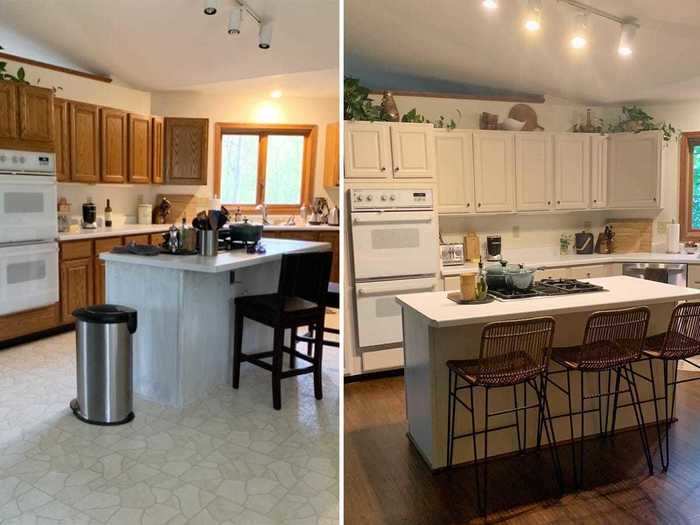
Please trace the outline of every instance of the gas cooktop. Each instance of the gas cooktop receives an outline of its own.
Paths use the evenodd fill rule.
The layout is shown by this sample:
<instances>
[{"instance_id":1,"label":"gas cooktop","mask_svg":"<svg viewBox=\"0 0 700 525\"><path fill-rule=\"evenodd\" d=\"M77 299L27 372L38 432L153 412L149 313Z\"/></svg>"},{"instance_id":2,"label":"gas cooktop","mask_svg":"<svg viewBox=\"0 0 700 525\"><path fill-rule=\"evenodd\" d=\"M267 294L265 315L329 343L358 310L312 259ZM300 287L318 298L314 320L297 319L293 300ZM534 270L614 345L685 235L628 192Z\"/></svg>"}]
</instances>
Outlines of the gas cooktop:
<instances>
[{"instance_id":1,"label":"gas cooktop","mask_svg":"<svg viewBox=\"0 0 700 525\"><path fill-rule=\"evenodd\" d=\"M489 294L501 300L510 300L574 294L607 291L601 286L573 279L544 279L534 283L532 287L527 290L489 290Z\"/></svg>"}]
</instances>

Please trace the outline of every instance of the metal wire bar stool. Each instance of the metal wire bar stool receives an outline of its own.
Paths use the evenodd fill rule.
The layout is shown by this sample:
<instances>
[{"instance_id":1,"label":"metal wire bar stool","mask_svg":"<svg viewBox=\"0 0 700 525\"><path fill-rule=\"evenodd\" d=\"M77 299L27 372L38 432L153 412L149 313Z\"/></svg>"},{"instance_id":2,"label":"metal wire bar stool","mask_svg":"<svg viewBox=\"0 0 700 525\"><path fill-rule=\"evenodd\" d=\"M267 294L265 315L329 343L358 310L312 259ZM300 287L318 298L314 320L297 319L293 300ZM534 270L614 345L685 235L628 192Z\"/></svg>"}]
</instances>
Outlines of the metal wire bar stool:
<instances>
[{"instance_id":1,"label":"metal wire bar stool","mask_svg":"<svg viewBox=\"0 0 700 525\"><path fill-rule=\"evenodd\" d=\"M527 447L527 410L537 408L539 420L546 420L541 414L549 409L546 397L547 371L555 325L555 321L551 316L532 319L490 323L482 329L479 359L448 361L449 377L447 457L447 468L453 467L454 440L472 437L474 467L475 471L477 508L485 516L487 502L488 432L516 428L519 452L524 452ZM495 388L513 388L514 408L489 413L489 391ZM561 489L563 484L561 470L551 418L545 418L550 423L543 426L550 446L556 481ZM471 415L471 432L455 435L456 403L463 406ZM484 388L483 430L476 431L477 410L474 400L474 387ZM515 423L489 428L489 418L514 414ZM483 435L483 462L479 461L477 435ZM529 386L535 393L536 403L527 405L527 390ZM523 388L523 405L519 406L516 388L520 384ZM459 397L458 391L468 389L469 402ZM521 440L520 412L525 416L523 439ZM483 463L483 484L480 473L480 463Z\"/></svg>"},{"instance_id":2,"label":"metal wire bar stool","mask_svg":"<svg viewBox=\"0 0 700 525\"><path fill-rule=\"evenodd\" d=\"M583 464L585 433L585 414L595 412L599 414L600 434L607 436L609 410L606 410L606 420L603 427L601 407L602 399L606 398L606 408L610 403L610 396L614 396L613 407L617 404L620 393L629 393L632 401L629 406L633 407L649 472L653 475L653 466L637 388L631 368L631 364L640 358L649 320L649 309L645 307L604 311L594 313L588 318L582 345L552 349L552 359L564 369L558 372L550 372L549 383L565 394L568 401L568 413L554 417L568 417L572 443L572 458L575 486L580 487L583 481ZM574 411L572 402L571 371L580 372L580 409ZM586 395L584 377L588 373L598 373L598 393ZM577 439L574 432L574 419L576 415L580 416L580 433L577 458L576 445ZM566 373L566 387L562 386L553 381L551 374ZM608 390L604 394L601 390L601 375L608 371ZM598 399L596 408L586 409L584 401ZM620 382L623 377L629 387L625 391L620 391ZM615 387L613 392L610 391L611 373L615 373ZM615 412L613 412L613 430L615 423Z\"/></svg>"},{"instance_id":3,"label":"metal wire bar stool","mask_svg":"<svg viewBox=\"0 0 700 525\"><path fill-rule=\"evenodd\" d=\"M670 456L669 443L670 426L674 416L676 389L678 384L700 380L700 377L677 380L677 374L678 362L682 360L696 368L700 367L688 359L700 355L700 302L685 302L677 305L674 309L666 332L646 338L643 349L643 359L647 359L649 366L649 376L633 371L632 374L651 383L652 387L652 399L642 401L642 403L652 402L654 406L660 457L663 471L668 469ZM653 360L659 360L663 363L664 394L657 396L657 391ZM664 412L662 420L659 417L658 401L663 401ZM671 387L670 414L668 392ZM665 432L661 431L662 424L665 428ZM614 408L615 412L619 406L615 404ZM669 376L673 370L673 378Z\"/></svg>"}]
</instances>

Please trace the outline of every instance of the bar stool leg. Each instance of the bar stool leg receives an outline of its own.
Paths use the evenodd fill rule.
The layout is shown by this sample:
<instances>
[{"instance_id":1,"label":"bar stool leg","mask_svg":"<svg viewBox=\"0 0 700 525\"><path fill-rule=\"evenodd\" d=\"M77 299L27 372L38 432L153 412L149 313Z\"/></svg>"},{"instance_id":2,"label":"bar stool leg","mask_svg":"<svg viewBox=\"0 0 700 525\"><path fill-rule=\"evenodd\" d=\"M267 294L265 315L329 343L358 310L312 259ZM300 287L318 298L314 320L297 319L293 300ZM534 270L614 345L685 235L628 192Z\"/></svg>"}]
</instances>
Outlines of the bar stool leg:
<instances>
[{"instance_id":1,"label":"bar stool leg","mask_svg":"<svg viewBox=\"0 0 700 525\"><path fill-rule=\"evenodd\" d=\"M454 433L455 401L453 397L455 394L455 388L456 376L453 380L453 371L448 368L449 379L448 402L448 415L447 438L447 456L446 463L448 468L452 468L452 450L454 438L453 439Z\"/></svg>"},{"instance_id":2,"label":"bar stool leg","mask_svg":"<svg viewBox=\"0 0 700 525\"><path fill-rule=\"evenodd\" d=\"M664 442L661 430L661 421L659 417L659 413L657 397L657 391L655 383L654 366L653 368L652 359L648 360L651 381L652 385L652 392L655 418L656 420L655 424L659 446L659 450L663 472L666 471L667 467L663 449ZM665 391L667 388L665 382L664 384Z\"/></svg>"},{"instance_id":3,"label":"bar stool leg","mask_svg":"<svg viewBox=\"0 0 700 525\"><path fill-rule=\"evenodd\" d=\"M617 406L618 408L619 392L620 388L621 372L618 367L615 371L616 375L615 388L615 392L613 402L613 410L612 423L610 433L612 435L614 435L616 426Z\"/></svg>"},{"instance_id":4,"label":"bar stool leg","mask_svg":"<svg viewBox=\"0 0 700 525\"><path fill-rule=\"evenodd\" d=\"M600 370L597 374L598 391L598 405L599 427L599 434L603 434L603 427L602 404L602 398L603 400L602 393L601 373Z\"/></svg>"},{"instance_id":5,"label":"bar stool leg","mask_svg":"<svg viewBox=\"0 0 700 525\"><path fill-rule=\"evenodd\" d=\"M283 345L284 329L280 327L274 329L273 355L272 360L272 377L273 405L274 409L279 410L281 409L281 377L283 357Z\"/></svg>"},{"instance_id":6,"label":"bar stool leg","mask_svg":"<svg viewBox=\"0 0 700 525\"><path fill-rule=\"evenodd\" d=\"M579 445L579 469L578 480L579 486L583 486L584 456L585 430L584 422L585 424L585 408L584 373L580 371L580 394L581 398L580 411L581 409L580 418L580 427L581 437Z\"/></svg>"},{"instance_id":7,"label":"bar stool leg","mask_svg":"<svg viewBox=\"0 0 700 525\"><path fill-rule=\"evenodd\" d=\"M315 326L314 357L314 368L313 372L314 380L314 386L315 398L320 401L323 397L322 388L322 370L323 348L323 335L324 321L322 316L320 320Z\"/></svg>"},{"instance_id":8,"label":"bar stool leg","mask_svg":"<svg viewBox=\"0 0 700 525\"><path fill-rule=\"evenodd\" d=\"M625 373L632 400L632 404L636 417L643 449L648 466L649 474L653 476L653 464L649 447L641 404L633 372L625 365L623 369Z\"/></svg>"},{"instance_id":9,"label":"bar stool leg","mask_svg":"<svg viewBox=\"0 0 700 525\"><path fill-rule=\"evenodd\" d=\"M513 399L515 411L515 422L516 428L518 449L519 453L523 453L523 446L522 448L521 438L520 423L518 399L517 394L516 386L515 383L512 387L513 393ZM524 418L527 419L527 413Z\"/></svg>"},{"instance_id":10,"label":"bar stool leg","mask_svg":"<svg viewBox=\"0 0 700 525\"><path fill-rule=\"evenodd\" d=\"M311 356L312 354L312 342L308 340L307 345L307 356ZM308 328L308 333L309 337L313 337L314 333L314 329L313 325L309 325Z\"/></svg>"},{"instance_id":11,"label":"bar stool leg","mask_svg":"<svg viewBox=\"0 0 700 525\"><path fill-rule=\"evenodd\" d=\"M669 442L670 422L668 406L668 387L669 383L668 378L668 360L663 360L664 368L664 408L665 430L664 442L660 448L666 447L666 465L663 464L663 455L662 458L662 467L665 472L668 468L669 454Z\"/></svg>"},{"instance_id":12,"label":"bar stool leg","mask_svg":"<svg viewBox=\"0 0 700 525\"><path fill-rule=\"evenodd\" d=\"M233 363L233 368L232 385L234 389L239 389L240 371L240 360L242 352L242 342L244 318L237 307L236 309L234 327L234 340Z\"/></svg>"},{"instance_id":13,"label":"bar stool leg","mask_svg":"<svg viewBox=\"0 0 700 525\"><path fill-rule=\"evenodd\" d=\"M571 446L572 452L572 460L575 486L578 486L578 476L576 452L576 447L574 430L573 419L572 394L570 376L570 370L566 369L567 386L566 393L568 402L570 429Z\"/></svg>"},{"instance_id":14,"label":"bar stool leg","mask_svg":"<svg viewBox=\"0 0 700 525\"><path fill-rule=\"evenodd\" d=\"M612 370L609 369L608 371L606 395L606 403L605 424L604 429L602 433L604 439L607 439L609 435L609 417L611 409L611 400L610 396L611 392L611 382Z\"/></svg>"},{"instance_id":15,"label":"bar stool leg","mask_svg":"<svg viewBox=\"0 0 700 525\"><path fill-rule=\"evenodd\" d=\"M296 358L295 354L297 343L297 332L298 328L294 326L291 330L290 341L290 346L289 365L292 370L296 367Z\"/></svg>"},{"instance_id":16,"label":"bar stool leg","mask_svg":"<svg viewBox=\"0 0 700 525\"><path fill-rule=\"evenodd\" d=\"M475 470L477 478L477 506L482 516L486 516L487 512L488 490L488 446L489 398L489 387L485 387L484 402L484 431L483 429L484 443L483 470L483 499L479 492L480 488L479 475L479 466L478 461L475 465ZM474 438L476 441L476 434Z\"/></svg>"},{"instance_id":17,"label":"bar stool leg","mask_svg":"<svg viewBox=\"0 0 700 525\"><path fill-rule=\"evenodd\" d=\"M548 441L557 483L561 493L563 493L564 487L563 476L554 431L552 420L547 397L547 377L545 372L540 378L540 386L538 390L536 381L533 387L538 397L539 410L541 411L544 430ZM547 424L548 420L549 426Z\"/></svg>"}]
</instances>

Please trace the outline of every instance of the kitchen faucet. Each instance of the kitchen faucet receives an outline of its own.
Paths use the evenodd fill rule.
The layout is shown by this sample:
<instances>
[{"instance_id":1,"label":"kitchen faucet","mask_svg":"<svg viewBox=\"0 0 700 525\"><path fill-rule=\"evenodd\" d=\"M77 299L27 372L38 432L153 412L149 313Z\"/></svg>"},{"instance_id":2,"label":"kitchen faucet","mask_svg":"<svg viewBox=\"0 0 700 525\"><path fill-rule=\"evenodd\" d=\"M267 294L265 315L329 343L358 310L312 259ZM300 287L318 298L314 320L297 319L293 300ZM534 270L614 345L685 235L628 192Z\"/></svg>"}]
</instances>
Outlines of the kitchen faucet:
<instances>
[{"instance_id":1,"label":"kitchen faucet","mask_svg":"<svg viewBox=\"0 0 700 525\"><path fill-rule=\"evenodd\" d=\"M268 225L272 224L268 221L267 216L267 207L265 203L262 203L256 206L256 210L261 210L262 214L262 224L264 225Z\"/></svg>"}]
</instances>

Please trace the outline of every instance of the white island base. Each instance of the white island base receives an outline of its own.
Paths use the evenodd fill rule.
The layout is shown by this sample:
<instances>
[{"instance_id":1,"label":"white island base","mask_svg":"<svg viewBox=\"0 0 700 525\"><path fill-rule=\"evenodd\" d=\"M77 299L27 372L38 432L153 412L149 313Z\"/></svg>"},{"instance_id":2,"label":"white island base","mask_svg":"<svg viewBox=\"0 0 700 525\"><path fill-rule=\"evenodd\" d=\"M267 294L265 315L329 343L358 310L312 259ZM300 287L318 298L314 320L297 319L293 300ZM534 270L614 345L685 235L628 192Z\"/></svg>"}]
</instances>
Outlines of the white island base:
<instances>
[{"instance_id":1,"label":"white island base","mask_svg":"<svg viewBox=\"0 0 700 525\"><path fill-rule=\"evenodd\" d=\"M265 239L267 254L251 255L241 251L227 252L214 257L160 255L151 257L105 253L100 256L106 263L106 295L108 303L134 307L138 313L138 325L133 342L133 392L146 399L179 408L206 397L213 386L232 383L232 345L234 297L277 292L282 254L330 249L326 243ZM272 329L246 319L242 351L249 353L272 349Z\"/></svg>"},{"instance_id":2,"label":"white island base","mask_svg":"<svg viewBox=\"0 0 700 525\"><path fill-rule=\"evenodd\" d=\"M648 305L651 312L648 335L665 332L673 309L679 300L700 300L700 290L679 287L627 277L609 277L588 281L603 286L609 291L566 296L538 298L504 302L497 301L483 305L459 305L449 300L444 292L404 295L397 298L402 308L404 340L406 401L409 437L431 469L436 470L446 466L448 395L448 360L475 359L479 356L481 332L485 324L496 321L551 316L556 320L554 346L567 346L581 343L588 316L595 311ZM515 429L488 433L489 457L517 452L518 444ZM491 389L489 396L489 413L513 408L513 388ZM568 414L567 397L551 384L546 392L553 416ZM453 464L473 461L472 442L470 437L455 441ZM471 416L466 410L457 403L455 435L471 432ZM637 426L633 408L618 409L616 430ZM538 415L534 409L527 412L527 448L535 447ZM569 417L554 418L555 439L559 442L570 440ZM484 429L483 388L475 388L476 431ZM588 413L584 420L585 435L600 434L598 413ZM577 411L580 398L580 374L574 372L571 377L573 410ZM584 377L586 396L598 392L598 373L586 373ZM490 428L516 422L513 413L489 419ZM642 401L652 397L651 384L639 378L637 384ZM658 396L663 392L663 367L656 361L656 383ZM654 406L647 402L643 407L646 424L655 421ZM566 388L566 374L552 374L549 378ZM635 369L648 376L649 364L643 362L635 365ZM580 436L580 416L574 416L574 433ZM607 393L607 372L601 376L601 390ZM597 400L587 400L586 410L597 407ZM477 438L479 454L483 455L483 436ZM528 404L535 403L534 391L528 389ZM519 405L524 405L522 387L518 386ZM622 394L621 404L630 403L629 394ZM552 361L550 373L562 369ZM602 410L603 427L605 422L606 407L603 401ZM627 388L623 378L620 389ZM664 413L659 402L660 416ZM611 391L615 388L613 375Z\"/></svg>"}]
</instances>

